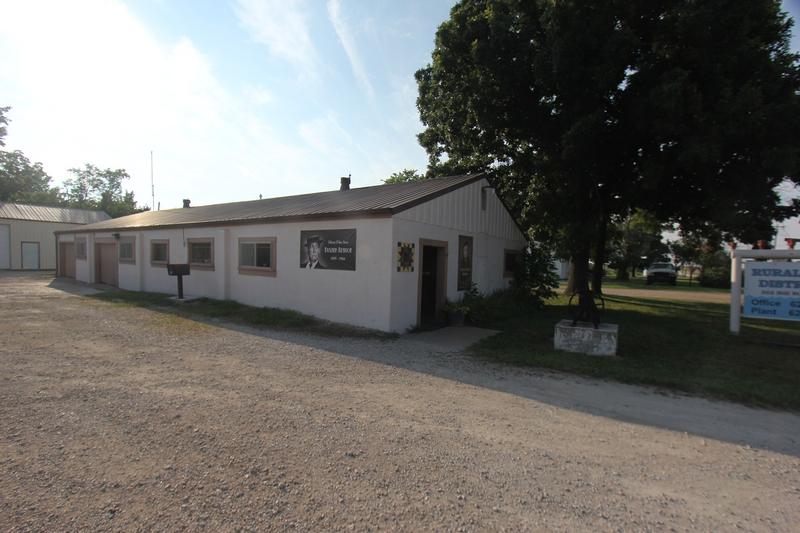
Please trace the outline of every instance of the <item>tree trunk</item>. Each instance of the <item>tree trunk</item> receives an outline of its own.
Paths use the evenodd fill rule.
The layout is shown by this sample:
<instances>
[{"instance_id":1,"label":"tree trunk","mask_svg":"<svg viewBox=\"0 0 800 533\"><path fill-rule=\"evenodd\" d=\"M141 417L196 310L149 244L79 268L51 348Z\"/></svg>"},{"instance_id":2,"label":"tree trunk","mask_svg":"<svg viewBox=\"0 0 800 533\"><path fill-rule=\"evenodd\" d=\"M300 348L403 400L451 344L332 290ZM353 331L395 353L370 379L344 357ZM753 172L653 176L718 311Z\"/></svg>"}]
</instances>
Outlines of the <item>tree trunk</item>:
<instances>
[{"instance_id":1,"label":"tree trunk","mask_svg":"<svg viewBox=\"0 0 800 533\"><path fill-rule=\"evenodd\" d=\"M570 259L567 282L564 292L565 295L571 295L575 293L575 276L574 274L575 266L574 262Z\"/></svg>"},{"instance_id":2,"label":"tree trunk","mask_svg":"<svg viewBox=\"0 0 800 533\"><path fill-rule=\"evenodd\" d=\"M629 278L628 268L627 264L622 264L617 270L616 279L620 281L627 281Z\"/></svg>"},{"instance_id":3,"label":"tree trunk","mask_svg":"<svg viewBox=\"0 0 800 533\"><path fill-rule=\"evenodd\" d=\"M606 251L606 239L607 221L604 219L600 226L598 236L595 243L594 256L594 266L592 274L592 285L591 289L594 294L602 294L602 282L604 271L604 267Z\"/></svg>"}]
</instances>

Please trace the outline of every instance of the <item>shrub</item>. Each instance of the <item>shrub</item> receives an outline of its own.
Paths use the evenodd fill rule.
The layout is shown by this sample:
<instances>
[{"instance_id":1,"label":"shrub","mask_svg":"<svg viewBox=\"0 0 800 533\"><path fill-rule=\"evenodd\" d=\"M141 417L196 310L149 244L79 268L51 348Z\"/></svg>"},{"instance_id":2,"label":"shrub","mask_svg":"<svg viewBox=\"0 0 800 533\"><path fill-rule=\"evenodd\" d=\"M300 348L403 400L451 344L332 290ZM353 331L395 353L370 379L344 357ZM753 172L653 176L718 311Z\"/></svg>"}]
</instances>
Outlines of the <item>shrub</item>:
<instances>
[{"instance_id":1,"label":"shrub","mask_svg":"<svg viewBox=\"0 0 800 533\"><path fill-rule=\"evenodd\" d=\"M544 301L555 296L559 281L554 269L553 258L549 250L539 244L533 243L519 256L516 266L514 280L512 284L513 292L520 301L540 307L544 304Z\"/></svg>"},{"instance_id":2,"label":"shrub","mask_svg":"<svg viewBox=\"0 0 800 533\"><path fill-rule=\"evenodd\" d=\"M711 267L704 268L699 278L700 285L705 287L722 288L730 288L730 267L713 266Z\"/></svg>"}]
</instances>

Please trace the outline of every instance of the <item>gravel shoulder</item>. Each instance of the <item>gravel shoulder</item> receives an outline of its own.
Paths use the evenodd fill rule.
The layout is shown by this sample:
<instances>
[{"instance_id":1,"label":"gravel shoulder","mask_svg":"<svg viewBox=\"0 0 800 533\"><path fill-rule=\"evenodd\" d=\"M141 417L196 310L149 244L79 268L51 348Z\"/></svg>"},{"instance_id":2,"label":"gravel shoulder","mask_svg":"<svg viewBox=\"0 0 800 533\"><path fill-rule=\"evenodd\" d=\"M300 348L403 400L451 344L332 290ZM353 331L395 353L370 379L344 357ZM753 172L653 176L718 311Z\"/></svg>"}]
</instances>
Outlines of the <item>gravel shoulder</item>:
<instances>
[{"instance_id":1,"label":"gravel shoulder","mask_svg":"<svg viewBox=\"0 0 800 533\"><path fill-rule=\"evenodd\" d=\"M0 274L0 530L45 530L463 530L641 530L668 529L792 531L800 521L800 419L798 415L660 393L647 389L498 365L457 353L444 353L405 338L395 341L326 338L190 320L152 310L98 302L79 295L88 289L38 275Z\"/></svg>"}]
</instances>

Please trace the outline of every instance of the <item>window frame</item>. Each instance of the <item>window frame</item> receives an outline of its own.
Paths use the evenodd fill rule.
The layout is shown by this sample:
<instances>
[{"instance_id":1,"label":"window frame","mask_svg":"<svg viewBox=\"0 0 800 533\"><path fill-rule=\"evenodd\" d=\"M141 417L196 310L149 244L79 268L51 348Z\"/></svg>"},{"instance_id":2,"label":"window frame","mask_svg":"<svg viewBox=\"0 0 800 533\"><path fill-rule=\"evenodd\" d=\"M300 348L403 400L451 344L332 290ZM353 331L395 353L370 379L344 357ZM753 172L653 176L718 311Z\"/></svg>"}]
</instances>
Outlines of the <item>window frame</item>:
<instances>
[{"instance_id":1,"label":"window frame","mask_svg":"<svg viewBox=\"0 0 800 533\"><path fill-rule=\"evenodd\" d=\"M508 249L504 249L503 268L503 278L513 278L515 274L514 271L509 271L507 268L506 258L509 254L517 257L517 261L522 254L522 250Z\"/></svg>"},{"instance_id":2,"label":"window frame","mask_svg":"<svg viewBox=\"0 0 800 533\"><path fill-rule=\"evenodd\" d=\"M150 262L151 266L155 266L164 267L169 263L169 248L170 246L169 239L150 239ZM166 260L162 261L153 259L153 249L154 245L159 245L162 244L166 246Z\"/></svg>"},{"instance_id":3,"label":"window frame","mask_svg":"<svg viewBox=\"0 0 800 533\"><path fill-rule=\"evenodd\" d=\"M126 237L121 237L118 242L117 249L118 262L122 264L136 264L136 237L132 236L128 236ZM121 253L122 251L122 244L131 244L131 258L123 258Z\"/></svg>"},{"instance_id":4,"label":"window frame","mask_svg":"<svg viewBox=\"0 0 800 533\"><path fill-rule=\"evenodd\" d=\"M191 238L187 239L187 259L191 268L199 270L207 270L211 271L215 270L214 255L215 248L214 241L214 237L208 238ZM211 264L192 262L192 246L196 244L210 244L210 256Z\"/></svg>"},{"instance_id":5,"label":"window frame","mask_svg":"<svg viewBox=\"0 0 800 533\"><path fill-rule=\"evenodd\" d=\"M74 239L75 253L75 259L86 260L87 258L87 253L88 243L86 237L77 237ZM83 245L83 250L82 254L79 253L79 243Z\"/></svg>"},{"instance_id":6,"label":"window frame","mask_svg":"<svg viewBox=\"0 0 800 533\"><path fill-rule=\"evenodd\" d=\"M276 257L277 241L276 237L239 237L237 244L237 264L239 274L246 275L257 275L275 277L277 273L276 262ZM241 264L241 246L244 244L265 244L270 244L270 267L247 266Z\"/></svg>"}]
</instances>

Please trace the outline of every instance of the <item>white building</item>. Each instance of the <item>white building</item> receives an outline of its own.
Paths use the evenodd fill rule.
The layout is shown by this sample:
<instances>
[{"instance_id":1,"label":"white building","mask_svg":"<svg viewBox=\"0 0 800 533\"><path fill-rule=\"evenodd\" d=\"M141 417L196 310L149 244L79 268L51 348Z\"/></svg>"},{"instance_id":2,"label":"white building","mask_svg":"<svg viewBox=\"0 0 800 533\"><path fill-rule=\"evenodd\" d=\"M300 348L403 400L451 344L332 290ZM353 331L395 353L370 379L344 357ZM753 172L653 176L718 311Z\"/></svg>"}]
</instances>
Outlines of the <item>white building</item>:
<instances>
[{"instance_id":1,"label":"white building","mask_svg":"<svg viewBox=\"0 0 800 533\"><path fill-rule=\"evenodd\" d=\"M167 274L167 263L190 263L191 274L183 279L185 295L237 301L248 305L292 309L324 319L386 331L400 332L439 316L446 300L457 300L473 283L485 294L508 286L515 256L528 244L523 234L487 179L481 174L448 177L417 182L349 189L349 178L342 178L341 190L279 198L140 213L82 227L76 231L57 232L62 247L74 247L76 279L111 284L127 290L175 293L177 281Z\"/></svg>"},{"instance_id":2,"label":"white building","mask_svg":"<svg viewBox=\"0 0 800 533\"><path fill-rule=\"evenodd\" d=\"M56 270L56 241L54 232L109 219L109 215L100 211L0 202L0 269L27 270Z\"/></svg>"}]
</instances>

